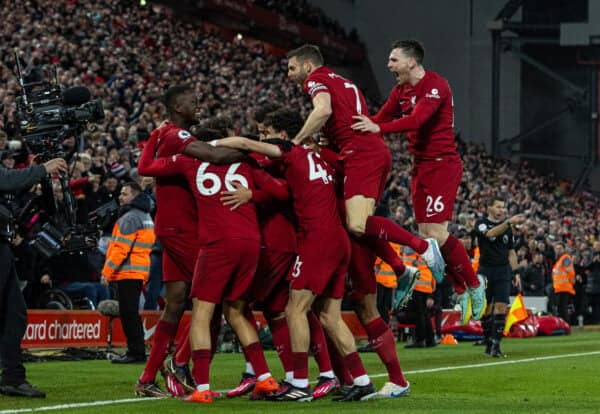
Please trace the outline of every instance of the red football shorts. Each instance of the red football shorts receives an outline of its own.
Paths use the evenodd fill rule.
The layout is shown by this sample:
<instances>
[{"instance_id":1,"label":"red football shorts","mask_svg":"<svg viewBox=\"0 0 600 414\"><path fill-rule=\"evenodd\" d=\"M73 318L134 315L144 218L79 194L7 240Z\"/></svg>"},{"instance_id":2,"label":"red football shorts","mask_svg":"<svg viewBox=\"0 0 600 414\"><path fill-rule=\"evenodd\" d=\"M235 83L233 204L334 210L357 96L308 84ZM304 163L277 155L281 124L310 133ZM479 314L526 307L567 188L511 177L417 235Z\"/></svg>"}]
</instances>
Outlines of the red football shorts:
<instances>
[{"instance_id":1,"label":"red football shorts","mask_svg":"<svg viewBox=\"0 0 600 414\"><path fill-rule=\"evenodd\" d=\"M197 234L195 233L181 233L176 235L162 236L159 238L163 251L163 262L162 267L163 273L162 282L169 282L182 281L188 283L192 283L193 274L199 248L197 238Z\"/></svg>"},{"instance_id":2,"label":"red football shorts","mask_svg":"<svg viewBox=\"0 0 600 414\"><path fill-rule=\"evenodd\" d=\"M351 258L348 273L349 280L351 288L350 295L352 299L359 300L370 294L375 294L377 290L377 285L374 271L374 267L376 256L367 246L351 238Z\"/></svg>"},{"instance_id":3,"label":"red football shorts","mask_svg":"<svg viewBox=\"0 0 600 414\"><path fill-rule=\"evenodd\" d=\"M283 312L287 304L289 297L289 282L286 277L295 261L296 253L287 251L280 251L263 248L262 247L258 267L250 290L251 294L250 301L256 302L260 302L261 308L264 312Z\"/></svg>"},{"instance_id":4,"label":"red football shorts","mask_svg":"<svg viewBox=\"0 0 600 414\"><path fill-rule=\"evenodd\" d=\"M412 171L411 184L411 192L415 218L417 223L441 223L452 219L455 200L458 188L461 182L462 174L462 162L458 156L453 156L449 157L440 157L439 159L423 161L416 161Z\"/></svg>"},{"instance_id":5,"label":"red football shorts","mask_svg":"<svg viewBox=\"0 0 600 414\"><path fill-rule=\"evenodd\" d=\"M198 255L191 289L190 297L216 304L226 301L233 301L245 299L257 268L260 251L260 244L259 240L241 239L222 239L201 248Z\"/></svg>"},{"instance_id":6,"label":"red football shorts","mask_svg":"<svg viewBox=\"0 0 600 414\"><path fill-rule=\"evenodd\" d=\"M324 229L310 231L298 240L297 256L289 275L290 289L300 290L306 289L317 295L333 298L342 298L344 294L345 278L348 271L348 265L350 258L350 243L346 231L341 227L332 230Z\"/></svg>"},{"instance_id":7,"label":"red football shorts","mask_svg":"<svg viewBox=\"0 0 600 414\"><path fill-rule=\"evenodd\" d=\"M344 200L348 200L354 196L359 195L374 199L378 201L383 193L391 167L392 160L390 151L386 143L377 135L371 136L362 136L354 141L342 152L344 175Z\"/></svg>"}]
</instances>

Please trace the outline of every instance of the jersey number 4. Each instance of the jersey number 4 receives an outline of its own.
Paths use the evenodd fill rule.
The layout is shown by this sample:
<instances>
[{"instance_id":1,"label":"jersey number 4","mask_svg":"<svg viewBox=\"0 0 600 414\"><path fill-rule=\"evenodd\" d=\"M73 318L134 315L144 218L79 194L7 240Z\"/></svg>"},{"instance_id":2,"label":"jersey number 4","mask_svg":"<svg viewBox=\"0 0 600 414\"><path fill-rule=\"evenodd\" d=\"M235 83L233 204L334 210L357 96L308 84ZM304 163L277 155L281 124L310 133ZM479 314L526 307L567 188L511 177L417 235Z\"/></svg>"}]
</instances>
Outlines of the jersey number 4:
<instances>
[{"instance_id":1,"label":"jersey number 4","mask_svg":"<svg viewBox=\"0 0 600 414\"><path fill-rule=\"evenodd\" d=\"M198 169L196 177L196 185L199 192L205 196L210 196L219 193L223 184L220 178L217 174L205 171L211 164L207 162L203 162ZM237 181L245 187L248 188L248 180L243 175L235 173L241 164L239 163L235 163L231 164L225 175L224 182L225 186L228 191L235 191L236 189L232 184L232 182Z\"/></svg>"},{"instance_id":2,"label":"jersey number 4","mask_svg":"<svg viewBox=\"0 0 600 414\"><path fill-rule=\"evenodd\" d=\"M309 180L311 181L321 179L324 184L329 184L331 178L327 173L327 172L319 162L318 159L316 162L313 157L314 153L308 151L307 156L309 164Z\"/></svg>"}]
</instances>

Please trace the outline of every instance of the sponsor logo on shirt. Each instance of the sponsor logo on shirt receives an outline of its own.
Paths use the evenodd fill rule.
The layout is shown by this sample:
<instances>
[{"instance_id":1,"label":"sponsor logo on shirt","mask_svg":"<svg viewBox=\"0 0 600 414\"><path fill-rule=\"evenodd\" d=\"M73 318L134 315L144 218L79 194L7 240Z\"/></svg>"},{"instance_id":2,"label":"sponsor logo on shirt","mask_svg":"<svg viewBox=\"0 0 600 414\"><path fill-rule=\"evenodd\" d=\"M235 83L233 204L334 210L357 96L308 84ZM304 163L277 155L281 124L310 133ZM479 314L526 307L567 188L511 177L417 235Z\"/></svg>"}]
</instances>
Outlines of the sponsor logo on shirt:
<instances>
[{"instance_id":1,"label":"sponsor logo on shirt","mask_svg":"<svg viewBox=\"0 0 600 414\"><path fill-rule=\"evenodd\" d=\"M440 99L440 97L439 92L437 88L432 88L429 94L428 92L425 96L425 97L429 98Z\"/></svg>"},{"instance_id":2,"label":"sponsor logo on shirt","mask_svg":"<svg viewBox=\"0 0 600 414\"><path fill-rule=\"evenodd\" d=\"M190 138L191 136L190 132L189 132L185 130L180 130L178 133L178 137L183 140Z\"/></svg>"}]
</instances>

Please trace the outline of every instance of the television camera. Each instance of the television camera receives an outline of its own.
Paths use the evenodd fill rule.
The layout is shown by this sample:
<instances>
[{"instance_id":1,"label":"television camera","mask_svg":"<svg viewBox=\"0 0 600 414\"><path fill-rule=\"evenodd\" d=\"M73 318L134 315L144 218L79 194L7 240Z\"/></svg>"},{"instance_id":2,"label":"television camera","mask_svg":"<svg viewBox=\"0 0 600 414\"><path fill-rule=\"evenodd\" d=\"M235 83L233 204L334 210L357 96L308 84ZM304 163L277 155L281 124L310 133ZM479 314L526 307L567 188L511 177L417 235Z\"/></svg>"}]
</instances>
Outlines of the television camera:
<instances>
[{"instance_id":1,"label":"television camera","mask_svg":"<svg viewBox=\"0 0 600 414\"><path fill-rule=\"evenodd\" d=\"M15 54L19 83L21 87L20 95L16 98L18 127L26 151L35 155L39 163L59 157L69 160L76 151L77 145L70 150L62 144L68 138L78 138L84 130L105 117L101 99L91 100L91 93L86 87L78 86L65 89L59 86L57 72L54 66L53 81L48 81L47 67L34 67L25 77L22 72L18 55ZM15 220L22 233L26 231L33 232L29 244L45 257L49 257L66 252L95 248L101 226L108 219L115 216L118 211L118 205L114 202L106 204L90 214L90 222L82 224L76 222L76 202L69 185L70 174L63 174L57 180L60 187L61 200L57 199L50 177L45 178L41 184L42 190L40 195L28 201L20 210Z\"/></svg>"}]
</instances>

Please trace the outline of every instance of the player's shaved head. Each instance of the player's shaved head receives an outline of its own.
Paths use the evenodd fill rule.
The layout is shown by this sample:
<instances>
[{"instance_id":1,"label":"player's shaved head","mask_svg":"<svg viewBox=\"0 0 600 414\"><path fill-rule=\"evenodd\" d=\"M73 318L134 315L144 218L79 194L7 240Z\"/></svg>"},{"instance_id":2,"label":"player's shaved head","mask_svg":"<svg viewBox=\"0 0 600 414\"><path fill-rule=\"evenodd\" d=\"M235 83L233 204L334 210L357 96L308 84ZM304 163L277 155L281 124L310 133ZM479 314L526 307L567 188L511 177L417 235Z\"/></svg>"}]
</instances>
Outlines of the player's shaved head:
<instances>
[{"instance_id":1,"label":"player's shaved head","mask_svg":"<svg viewBox=\"0 0 600 414\"><path fill-rule=\"evenodd\" d=\"M312 63L316 66L321 66L324 64L324 60L320 50L318 46L310 44L306 44L304 45L292 50L287 53L287 58L289 59L296 58L299 62L304 62L308 61Z\"/></svg>"},{"instance_id":2,"label":"player's shaved head","mask_svg":"<svg viewBox=\"0 0 600 414\"><path fill-rule=\"evenodd\" d=\"M399 40L393 42L391 49L401 49L405 56L412 58L420 65L422 65L424 60L425 54L424 48L421 42L414 40Z\"/></svg>"}]
</instances>

